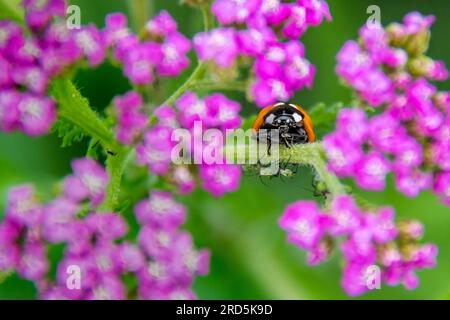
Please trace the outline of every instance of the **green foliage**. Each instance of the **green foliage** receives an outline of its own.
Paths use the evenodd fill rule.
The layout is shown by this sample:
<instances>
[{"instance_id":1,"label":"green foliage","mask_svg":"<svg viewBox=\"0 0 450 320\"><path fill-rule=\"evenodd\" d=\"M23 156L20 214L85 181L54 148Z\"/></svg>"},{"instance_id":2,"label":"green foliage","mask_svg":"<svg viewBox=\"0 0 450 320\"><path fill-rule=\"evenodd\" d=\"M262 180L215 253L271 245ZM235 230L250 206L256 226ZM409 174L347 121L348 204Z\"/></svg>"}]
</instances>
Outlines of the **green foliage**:
<instances>
[{"instance_id":1,"label":"green foliage","mask_svg":"<svg viewBox=\"0 0 450 320\"><path fill-rule=\"evenodd\" d=\"M80 127L76 126L69 122L63 119L59 119L54 125L52 129L52 132L56 133L61 140L61 147L67 147L72 146L74 143L79 142L85 137L85 133Z\"/></svg>"},{"instance_id":2,"label":"green foliage","mask_svg":"<svg viewBox=\"0 0 450 320\"><path fill-rule=\"evenodd\" d=\"M11 270L7 270L9 271L1 271L0 274L0 284L2 284L7 278L13 274L13 271Z\"/></svg>"},{"instance_id":3,"label":"green foliage","mask_svg":"<svg viewBox=\"0 0 450 320\"><path fill-rule=\"evenodd\" d=\"M246 130L252 128L252 126L257 117L257 115L254 115L249 117L245 119L244 120L242 126L243 129Z\"/></svg>"},{"instance_id":4,"label":"green foliage","mask_svg":"<svg viewBox=\"0 0 450 320\"><path fill-rule=\"evenodd\" d=\"M332 131L334 128L338 112L343 108L343 103L338 102L328 106L324 103L319 103L315 105L310 109L309 114L313 122L316 135L317 139L321 139L324 135Z\"/></svg>"}]
</instances>

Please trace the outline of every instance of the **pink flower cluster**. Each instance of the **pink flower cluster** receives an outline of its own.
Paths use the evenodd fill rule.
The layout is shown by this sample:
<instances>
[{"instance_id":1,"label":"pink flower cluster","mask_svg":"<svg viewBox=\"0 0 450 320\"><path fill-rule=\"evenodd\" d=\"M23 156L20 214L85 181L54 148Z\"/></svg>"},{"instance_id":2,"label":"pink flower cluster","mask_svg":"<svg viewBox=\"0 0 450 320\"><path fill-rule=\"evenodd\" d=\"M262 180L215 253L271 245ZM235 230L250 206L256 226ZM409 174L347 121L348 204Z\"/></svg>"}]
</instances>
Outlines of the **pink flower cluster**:
<instances>
[{"instance_id":1,"label":"pink flower cluster","mask_svg":"<svg viewBox=\"0 0 450 320\"><path fill-rule=\"evenodd\" d=\"M122 299L130 298L159 299L193 298L190 288L194 275L208 273L209 252L205 251L195 252L189 233L177 231L185 219L185 209L171 198L170 194L154 191L149 200L142 201L136 208L136 216L143 227L136 243L131 240L124 240L128 230L127 222L118 213L98 212L95 208L103 199L108 178L104 169L92 159L80 159L73 162L74 174L66 178L63 187L63 195L46 204L41 204L36 197L32 186L26 185L11 189L8 197L5 218L0 225L0 271L14 270L22 277L34 282L41 298L46 299ZM48 252L64 243L63 257L58 263L55 281L50 275L51 263L48 259ZM138 288L129 288L121 279L125 274L135 276L138 282Z\"/></svg>"},{"instance_id":2,"label":"pink flower cluster","mask_svg":"<svg viewBox=\"0 0 450 320\"><path fill-rule=\"evenodd\" d=\"M140 136L148 123L148 117L141 110L144 104L142 97L136 91L131 91L121 96L114 98L113 104L115 108L115 112L117 117L116 134L117 140L122 143L128 145L133 144Z\"/></svg>"},{"instance_id":3,"label":"pink flower cluster","mask_svg":"<svg viewBox=\"0 0 450 320\"><path fill-rule=\"evenodd\" d=\"M52 78L62 73L66 68L86 58L91 66L95 66L102 62L105 56L105 50L100 33L94 26L88 26L80 29L72 30L67 29L64 19L66 5L64 0L52 0L42 1L28 0L23 2L28 30L24 30L18 25L10 21L0 20L0 67L2 71L0 77L0 130L7 132L15 130L20 130L29 135L35 136L47 133L56 119L55 102L47 94L48 86Z\"/></svg>"},{"instance_id":4,"label":"pink flower cluster","mask_svg":"<svg viewBox=\"0 0 450 320\"><path fill-rule=\"evenodd\" d=\"M7 132L20 130L29 135L34 136L47 133L56 119L55 103L47 94L48 86L52 78L63 73L68 68L86 60L90 67L98 66L105 60L109 48L112 48L114 59L123 64L125 74L133 84L141 85L153 83L155 76L176 76L189 66L189 60L186 56L191 46L189 40L178 32L176 23L167 12L163 11L147 24L146 40L142 41L128 29L125 15L118 13L107 16L105 30L100 30L93 25L84 26L78 29L68 29L64 19L66 6L66 0L27 0L23 2L28 30L24 30L12 21L0 20L0 103L0 130ZM131 137L124 137L120 132L121 138L128 144Z\"/></svg>"},{"instance_id":5,"label":"pink flower cluster","mask_svg":"<svg viewBox=\"0 0 450 320\"><path fill-rule=\"evenodd\" d=\"M329 257L334 247L339 247L345 261L341 285L348 294L353 296L362 294L372 289L373 280L370 276L370 268L376 266L381 272L379 280L390 286L402 284L409 289L414 289L418 284L417 270L435 267L438 248L432 244L420 244L419 240L423 235L423 227L418 221L403 221L396 224L394 220L394 210L389 207L380 208L375 212L363 212L356 204L351 196L344 195L335 197L325 212L320 209L314 201L299 201L288 206L279 221L280 226L287 231L289 241L304 250L308 252L308 264L315 265L322 262Z\"/></svg>"},{"instance_id":6,"label":"pink flower cluster","mask_svg":"<svg viewBox=\"0 0 450 320\"><path fill-rule=\"evenodd\" d=\"M179 227L185 222L185 207L175 202L170 193L155 190L150 193L150 198L139 203L135 209L136 216L142 228L138 236L139 245L148 259L146 267L139 270L137 274L139 281L139 296L145 299L191 299L196 298L191 289L193 280L195 275L205 275L209 273L209 263L210 253L206 250L196 251L193 246L192 239L189 233L179 231Z\"/></svg>"},{"instance_id":7,"label":"pink flower cluster","mask_svg":"<svg viewBox=\"0 0 450 320\"><path fill-rule=\"evenodd\" d=\"M183 146L183 150L187 153L185 157L192 160L194 148L202 152L206 146L217 145L217 141L206 143L201 136L196 138L199 134L195 129L195 123L200 124L200 129L216 128L224 133L228 129L234 129L240 127L242 121L239 115L240 105L221 94L213 94L202 99L192 92L187 92L175 102L176 109L168 106L161 106L155 112L159 122L145 133L143 142L137 146L138 164L147 165L152 173L166 176L168 180L177 186L180 193L185 194L191 192L195 187L194 168L186 165L173 165L172 153L177 145L172 138L174 130L182 128L188 132L192 138L190 145ZM213 164L207 164L203 162L198 166L199 176L202 182L202 187L215 196L220 196L227 192L234 192L239 186L241 171L239 166L221 163Z\"/></svg>"},{"instance_id":8,"label":"pink flower cluster","mask_svg":"<svg viewBox=\"0 0 450 320\"><path fill-rule=\"evenodd\" d=\"M329 160L330 167L339 177L353 177L359 187L369 190L384 190L386 175L392 172L395 176L396 186L399 191L410 197L418 196L420 191L433 188L446 204L450 205L450 96L448 92L440 92L428 81L433 80L440 81L448 79L448 73L443 63L424 56L424 51L427 47L428 31L435 17L424 17L417 13L410 13L404 19L404 24L394 24L384 29L380 26L371 28L364 26L360 32L360 42L348 41L338 54L337 73L358 95L364 104L378 109L370 117L361 109L344 109L339 113L336 131L324 138L324 144Z\"/></svg>"},{"instance_id":9,"label":"pink flower cluster","mask_svg":"<svg viewBox=\"0 0 450 320\"><path fill-rule=\"evenodd\" d=\"M147 23L145 39L141 42L140 38L129 30L126 16L121 13L116 13L108 15L106 19L106 26L104 31L107 45L112 47L113 57L123 65L124 73L134 85L147 85L153 83L155 76L177 76L189 66L189 60L186 55L190 51L191 45L189 40L177 31L177 26L176 22L165 10Z\"/></svg>"},{"instance_id":10,"label":"pink flower cluster","mask_svg":"<svg viewBox=\"0 0 450 320\"><path fill-rule=\"evenodd\" d=\"M243 57L252 62L254 78L250 91L257 105L263 107L276 101L288 101L296 91L306 87L311 88L316 68L305 58L304 46L297 40L309 26L319 25L323 19L331 20L327 3L322 0L299 0L289 3L276 0L253 0L247 1L225 0L215 0L212 6L213 13L222 26L211 31L197 34L193 40L195 49L200 59L206 61L212 61L221 68L228 68L233 66L239 57ZM281 30L281 38L278 37L275 30Z\"/></svg>"}]
</instances>

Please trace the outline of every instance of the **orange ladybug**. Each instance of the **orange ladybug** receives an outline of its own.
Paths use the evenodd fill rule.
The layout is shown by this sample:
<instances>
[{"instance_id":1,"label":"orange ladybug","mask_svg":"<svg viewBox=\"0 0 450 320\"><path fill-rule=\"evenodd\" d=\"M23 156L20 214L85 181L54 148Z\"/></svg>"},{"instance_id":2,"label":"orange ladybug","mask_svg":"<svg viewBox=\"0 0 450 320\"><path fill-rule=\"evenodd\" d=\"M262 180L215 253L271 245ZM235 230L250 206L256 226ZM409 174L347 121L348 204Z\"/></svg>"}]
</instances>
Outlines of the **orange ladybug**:
<instances>
[{"instance_id":1,"label":"orange ladybug","mask_svg":"<svg viewBox=\"0 0 450 320\"><path fill-rule=\"evenodd\" d=\"M272 129L279 129L279 141L290 147L295 144L300 144L311 143L315 141L315 135L311 118L300 106L281 102L264 108L260 112L253 125L253 129L259 137L258 133L260 129L267 129L268 131Z\"/></svg>"}]
</instances>

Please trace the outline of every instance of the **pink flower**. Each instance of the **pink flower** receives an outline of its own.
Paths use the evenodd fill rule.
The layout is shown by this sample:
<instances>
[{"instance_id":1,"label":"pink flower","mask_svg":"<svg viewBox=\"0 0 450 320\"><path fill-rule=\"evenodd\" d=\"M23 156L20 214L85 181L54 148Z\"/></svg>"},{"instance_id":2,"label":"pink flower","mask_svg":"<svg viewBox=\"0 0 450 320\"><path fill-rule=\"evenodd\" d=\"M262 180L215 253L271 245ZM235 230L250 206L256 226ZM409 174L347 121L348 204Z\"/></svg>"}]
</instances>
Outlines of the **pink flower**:
<instances>
[{"instance_id":1,"label":"pink flower","mask_svg":"<svg viewBox=\"0 0 450 320\"><path fill-rule=\"evenodd\" d=\"M282 34L287 38L295 40L299 38L306 30L308 25L307 22L307 11L304 7L300 6L293 5L287 7L288 12L289 10L289 15L285 22L285 24L282 30Z\"/></svg>"},{"instance_id":2,"label":"pink flower","mask_svg":"<svg viewBox=\"0 0 450 320\"><path fill-rule=\"evenodd\" d=\"M269 105L277 101L287 101L292 94L290 90L283 81L276 79L258 79L253 85L251 89L252 96L255 100L256 104L260 107L264 107Z\"/></svg>"},{"instance_id":3,"label":"pink flower","mask_svg":"<svg viewBox=\"0 0 450 320\"><path fill-rule=\"evenodd\" d=\"M185 128L189 129L193 127L195 121L202 121L203 126L208 126L214 124L209 121L217 121L208 117L208 108L204 100L200 99L195 93L191 92L187 92L176 101L175 105L180 112L180 124Z\"/></svg>"},{"instance_id":4,"label":"pink flower","mask_svg":"<svg viewBox=\"0 0 450 320\"><path fill-rule=\"evenodd\" d=\"M194 189L196 184L194 177L187 167L183 166L177 166L173 171L173 177L174 181L178 188L178 192L181 194L187 194L191 193Z\"/></svg>"},{"instance_id":5,"label":"pink flower","mask_svg":"<svg viewBox=\"0 0 450 320\"><path fill-rule=\"evenodd\" d=\"M159 14L151 19L146 25L146 29L152 36L161 37L165 37L177 31L177 25L176 21L172 18L168 12L163 9Z\"/></svg>"},{"instance_id":6,"label":"pink flower","mask_svg":"<svg viewBox=\"0 0 450 320\"><path fill-rule=\"evenodd\" d=\"M46 248L39 244L27 244L24 249L21 256L17 269L18 274L23 278L37 282L45 277L45 276L49 270L49 264L47 259L47 255Z\"/></svg>"},{"instance_id":7,"label":"pink flower","mask_svg":"<svg viewBox=\"0 0 450 320\"><path fill-rule=\"evenodd\" d=\"M417 33L424 30L429 29L434 22L435 21L435 17L431 15L429 16L424 16L422 15L418 12L411 12L404 17L403 22L405 26L405 30L408 34L412 34Z\"/></svg>"},{"instance_id":8,"label":"pink flower","mask_svg":"<svg viewBox=\"0 0 450 320\"><path fill-rule=\"evenodd\" d=\"M185 222L186 216L185 208L180 204L175 201L170 193L161 191L152 191L150 194L150 198L142 201L135 206L135 213L138 220L141 225L150 224L163 229L173 229L178 227Z\"/></svg>"},{"instance_id":9,"label":"pink flower","mask_svg":"<svg viewBox=\"0 0 450 320\"><path fill-rule=\"evenodd\" d=\"M117 262L121 270L131 272L135 272L143 268L145 263L145 259L144 255L138 247L133 244L129 243L124 243L119 246L115 252L115 258L114 258Z\"/></svg>"},{"instance_id":10,"label":"pink flower","mask_svg":"<svg viewBox=\"0 0 450 320\"><path fill-rule=\"evenodd\" d=\"M213 13L218 20L220 24L226 25L227 24L238 23L242 23L246 22L249 17L256 13L260 6L261 0L249 0L245 1L237 0L215 0L212 5L211 9Z\"/></svg>"},{"instance_id":11,"label":"pink flower","mask_svg":"<svg viewBox=\"0 0 450 320\"><path fill-rule=\"evenodd\" d=\"M338 236L347 235L352 233L357 230L361 223L361 216L362 214L351 196L341 196L333 199L331 204L330 211L331 220L329 228L329 233L334 236Z\"/></svg>"},{"instance_id":12,"label":"pink flower","mask_svg":"<svg viewBox=\"0 0 450 320\"><path fill-rule=\"evenodd\" d=\"M49 98L27 94L23 94L18 104L18 110L20 114L20 127L22 131L31 136L36 136L44 134L48 132L56 119L55 105L53 100Z\"/></svg>"},{"instance_id":13,"label":"pink flower","mask_svg":"<svg viewBox=\"0 0 450 320\"><path fill-rule=\"evenodd\" d=\"M240 166L235 165L217 164L212 165L201 165L199 174L202 181L202 188L211 193L214 197L219 197L228 192L232 192L236 191L239 187L240 180L241 176L241 170Z\"/></svg>"},{"instance_id":14,"label":"pink flower","mask_svg":"<svg viewBox=\"0 0 450 320\"><path fill-rule=\"evenodd\" d=\"M126 15L122 13L113 13L106 16L105 23L106 26L104 31L106 44L109 46L114 45L125 37L129 35L130 31L128 29L128 21Z\"/></svg>"},{"instance_id":15,"label":"pink flower","mask_svg":"<svg viewBox=\"0 0 450 320\"><path fill-rule=\"evenodd\" d=\"M288 206L285 210L279 221L279 225L288 232L288 241L303 249L310 250L317 246L325 232L325 215L320 211L315 202L307 201L299 201Z\"/></svg>"},{"instance_id":16,"label":"pink flower","mask_svg":"<svg viewBox=\"0 0 450 320\"><path fill-rule=\"evenodd\" d=\"M231 67L239 54L239 49L237 45L236 33L234 29L228 28L218 28L220 29L215 29L209 32L198 33L193 39L194 47L200 60L207 61L214 61L219 67L226 68Z\"/></svg>"},{"instance_id":17,"label":"pink flower","mask_svg":"<svg viewBox=\"0 0 450 320\"><path fill-rule=\"evenodd\" d=\"M360 94L363 99L372 106L377 107L387 102L392 96L393 92L393 88L392 83L388 77L383 73L377 70L368 70L367 72L363 73L355 79L353 84L355 88Z\"/></svg>"},{"instance_id":18,"label":"pink flower","mask_svg":"<svg viewBox=\"0 0 450 320\"><path fill-rule=\"evenodd\" d=\"M19 110L17 107L19 102L21 98L19 93L14 90L0 90L0 130L7 132L11 132L17 128L19 124L20 116Z\"/></svg>"},{"instance_id":19,"label":"pink flower","mask_svg":"<svg viewBox=\"0 0 450 320\"><path fill-rule=\"evenodd\" d=\"M306 9L306 20L308 24L315 26L321 24L323 19L330 21L332 20L328 5L325 0L298 0L297 3L302 6Z\"/></svg>"},{"instance_id":20,"label":"pink flower","mask_svg":"<svg viewBox=\"0 0 450 320\"><path fill-rule=\"evenodd\" d=\"M91 66L96 66L102 63L105 58L106 52L106 47L102 35L98 29L95 26L91 25L90 26L84 27L80 30L77 30L74 34L74 39L77 46L81 52L83 56L85 56Z\"/></svg>"},{"instance_id":21,"label":"pink flower","mask_svg":"<svg viewBox=\"0 0 450 320\"><path fill-rule=\"evenodd\" d=\"M242 120L239 115L240 109L241 109L240 104L227 98L221 94L214 94L205 98L204 102L207 108L208 118L211 119L209 123L211 127L221 128L222 130L231 129L235 129L241 126Z\"/></svg>"},{"instance_id":22,"label":"pink flower","mask_svg":"<svg viewBox=\"0 0 450 320\"><path fill-rule=\"evenodd\" d=\"M91 214L85 220L86 224L91 232L97 235L98 240L115 240L125 236L128 230L128 227L124 219L119 214L113 213L103 213L99 213Z\"/></svg>"},{"instance_id":23,"label":"pink flower","mask_svg":"<svg viewBox=\"0 0 450 320\"><path fill-rule=\"evenodd\" d=\"M72 167L74 174L66 178L64 184L64 192L67 197L75 202L79 202L88 199L91 201L94 206L100 204L103 200L107 183L109 179L106 170L93 160L88 158L83 158L72 161Z\"/></svg>"},{"instance_id":24,"label":"pink flower","mask_svg":"<svg viewBox=\"0 0 450 320\"><path fill-rule=\"evenodd\" d=\"M350 109L346 108L348 109L343 109L339 112L337 120L337 129L340 135L347 138L351 142L357 144L361 144L367 139L368 129L371 128L367 120L367 117L363 110L359 109Z\"/></svg>"},{"instance_id":25,"label":"pink flower","mask_svg":"<svg viewBox=\"0 0 450 320\"><path fill-rule=\"evenodd\" d=\"M153 43L149 42L147 43L138 44L131 48L130 47L131 51L129 51L124 59L124 70L125 74L130 80L132 82L139 85L144 85L153 82L154 78L153 71L155 67L161 60L162 53L160 45Z\"/></svg>"},{"instance_id":26,"label":"pink flower","mask_svg":"<svg viewBox=\"0 0 450 320\"><path fill-rule=\"evenodd\" d=\"M347 262L360 264L365 265L369 265L375 263L377 256L376 246L372 241L373 234L370 229L364 228L360 228L354 232L348 240L341 244L341 249L343 256Z\"/></svg>"},{"instance_id":27,"label":"pink flower","mask_svg":"<svg viewBox=\"0 0 450 320\"><path fill-rule=\"evenodd\" d=\"M238 44L241 52L241 54L256 57L263 54L266 49L270 43L276 42L276 36L272 30L268 28L256 29L258 28L252 28L239 31L237 35Z\"/></svg>"},{"instance_id":28,"label":"pink flower","mask_svg":"<svg viewBox=\"0 0 450 320\"><path fill-rule=\"evenodd\" d=\"M69 200L62 198L60 198L47 205L43 211L42 222L42 233L46 240L52 243L66 242L75 236L77 236L74 232L73 223L76 218L76 215L79 209L78 205Z\"/></svg>"},{"instance_id":29,"label":"pink flower","mask_svg":"<svg viewBox=\"0 0 450 320\"><path fill-rule=\"evenodd\" d=\"M11 75L16 84L25 86L29 91L38 94L46 94L49 79L45 72L39 67L34 66L32 67L26 66L28 67L18 67L12 70L11 71Z\"/></svg>"},{"instance_id":30,"label":"pink flower","mask_svg":"<svg viewBox=\"0 0 450 320\"><path fill-rule=\"evenodd\" d=\"M144 103L141 96L136 91L131 91L120 97L116 97L113 102L114 105L117 111L117 139L124 144L132 144L143 132L148 123L147 116L140 111Z\"/></svg>"},{"instance_id":31,"label":"pink flower","mask_svg":"<svg viewBox=\"0 0 450 320\"><path fill-rule=\"evenodd\" d=\"M434 188L434 192L441 197L442 201L447 205L450 205L450 172L443 172L439 174L438 174L435 180Z\"/></svg>"},{"instance_id":32,"label":"pink flower","mask_svg":"<svg viewBox=\"0 0 450 320\"><path fill-rule=\"evenodd\" d=\"M395 213L393 209L388 207L383 207L385 208L380 208L376 214L369 214L365 215L365 223L370 229L373 236L374 241L383 244L392 241L397 237L398 233L395 223Z\"/></svg>"},{"instance_id":33,"label":"pink flower","mask_svg":"<svg viewBox=\"0 0 450 320\"><path fill-rule=\"evenodd\" d=\"M363 156L362 152L359 145L354 145L346 140L345 136L342 136L340 132L336 132L331 134L330 134L325 137L323 143L326 153L328 157L328 165L329 169L336 173L339 177L349 176L353 176L355 172L356 164L360 162Z\"/></svg>"},{"instance_id":34,"label":"pink flower","mask_svg":"<svg viewBox=\"0 0 450 320\"><path fill-rule=\"evenodd\" d=\"M66 2L63 0L25 0L23 3L26 14L26 21L28 26L32 29L41 29L46 27L53 17L62 17L65 15L66 7Z\"/></svg>"},{"instance_id":35,"label":"pink flower","mask_svg":"<svg viewBox=\"0 0 450 320\"><path fill-rule=\"evenodd\" d=\"M367 272L369 265L362 264L356 263L351 263L346 265L343 272L343 277L341 281L341 285L347 294L351 296L358 296L365 293L369 290L367 283L368 283Z\"/></svg>"},{"instance_id":36,"label":"pink flower","mask_svg":"<svg viewBox=\"0 0 450 320\"><path fill-rule=\"evenodd\" d=\"M402 144L409 140L405 129L397 119L387 114L381 114L370 119L370 121L368 125L371 144L378 150L388 153L395 153L398 149L402 148ZM414 139L413 141L410 143L414 143Z\"/></svg>"},{"instance_id":37,"label":"pink flower","mask_svg":"<svg viewBox=\"0 0 450 320\"><path fill-rule=\"evenodd\" d=\"M25 185L13 188L9 191L6 209L6 216L21 225L26 225L30 227L36 226L39 222L41 217L42 211L42 207L36 202L35 198L34 189L32 185Z\"/></svg>"},{"instance_id":38,"label":"pink flower","mask_svg":"<svg viewBox=\"0 0 450 320\"><path fill-rule=\"evenodd\" d=\"M189 40L179 33L175 33L168 35L165 41L161 46L162 58L160 62L157 66L157 71L159 75L164 76L177 76L184 70L188 67L190 62L186 55L190 51L191 47Z\"/></svg>"},{"instance_id":39,"label":"pink flower","mask_svg":"<svg viewBox=\"0 0 450 320\"><path fill-rule=\"evenodd\" d=\"M171 162L171 154L174 144L171 140L172 130L171 128L160 126L154 126L145 133L143 142L137 146L136 150L138 163L142 165L147 165L151 172L162 175L168 172Z\"/></svg>"},{"instance_id":40,"label":"pink flower","mask_svg":"<svg viewBox=\"0 0 450 320\"><path fill-rule=\"evenodd\" d=\"M390 165L388 161L384 158L382 154L375 152L373 152L363 157L355 166L355 176L357 184L364 189L377 191L381 190L385 188L385 180L386 176L390 171Z\"/></svg>"},{"instance_id":41,"label":"pink flower","mask_svg":"<svg viewBox=\"0 0 450 320\"><path fill-rule=\"evenodd\" d=\"M401 192L405 195L409 197L414 197L418 196L421 191L427 190L432 187L433 180L433 176L429 173L427 173L405 169L396 172L396 186L397 190Z\"/></svg>"}]
</instances>

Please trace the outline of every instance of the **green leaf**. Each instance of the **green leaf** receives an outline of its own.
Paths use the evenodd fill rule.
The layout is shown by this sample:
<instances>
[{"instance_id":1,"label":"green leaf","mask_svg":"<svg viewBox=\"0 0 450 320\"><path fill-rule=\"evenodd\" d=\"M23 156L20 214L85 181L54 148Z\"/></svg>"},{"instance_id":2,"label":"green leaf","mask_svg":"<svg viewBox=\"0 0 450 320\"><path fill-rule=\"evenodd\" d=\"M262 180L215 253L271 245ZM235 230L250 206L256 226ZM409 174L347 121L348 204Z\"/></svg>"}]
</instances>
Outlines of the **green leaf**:
<instances>
[{"instance_id":1,"label":"green leaf","mask_svg":"<svg viewBox=\"0 0 450 320\"><path fill-rule=\"evenodd\" d=\"M77 142L81 141L85 136L84 130L77 126L63 119L59 119L54 125L51 131L57 133L58 137L62 139L61 147L68 147L72 145Z\"/></svg>"},{"instance_id":2,"label":"green leaf","mask_svg":"<svg viewBox=\"0 0 450 320\"><path fill-rule=\"evenodd\" d=\"M257 115L253 115L255 116L251 116L248 118L244 119L242 126L243 129L246 130L252 128L252 126L257 117Z\"/></svg>"},{"instance_id":3,"label":"green leaf","mask_svg":"<svg viewBox=\"0 0 450 320\"><path fill-rule=\"evenodd\" d=\"M13 270L7 270L5 271L1 271L0 274L0 284L2 284L7 278L11 276L14 272Z\"/></svg>"},{"instance_id":4,"label":"green leaf","mask_svg":"<svg viewBox=\"0 0 450 320\"><path fill-rule=\"evenodd\" d=\"M0 18L3 19L10 19L18 23L22 23L23 21L23 10L20 5L20 1L18 0L10 0L6 1L2 0L0 2Z\"/></svg>"},{"instance_id":5,"label":"green leaf","mask_svg":"<svg viewBox=\"0 0 450 320\"><path fill-rule=\"evenodd\" d=\"M310 109L309 114L312 120L314 125L314 129L318 140L319 140L325 135L333 130L335 125L336 119L339 112L343 107L343 103L335 103L329 106L324 103L319 103L314 106Z\"/></svg>"},{"instance_id":6,"label":"green leaf","mask_svg":"<svg viewBox=\"0 0 450 320\"><path fill-rule=\"evenodd\" d=\"M105 123L103 119L93 110L90 107L88 100L84 97L81 94L74 84L69 79L56 79L52 81L51 92L58 105L58 113L59 119L63 119L68 122L82 129L85 134L95 139L99 140L103 147L107 150L119 149L119 145L115 140L112 132Z\"/></svg>"}]
</instances>

